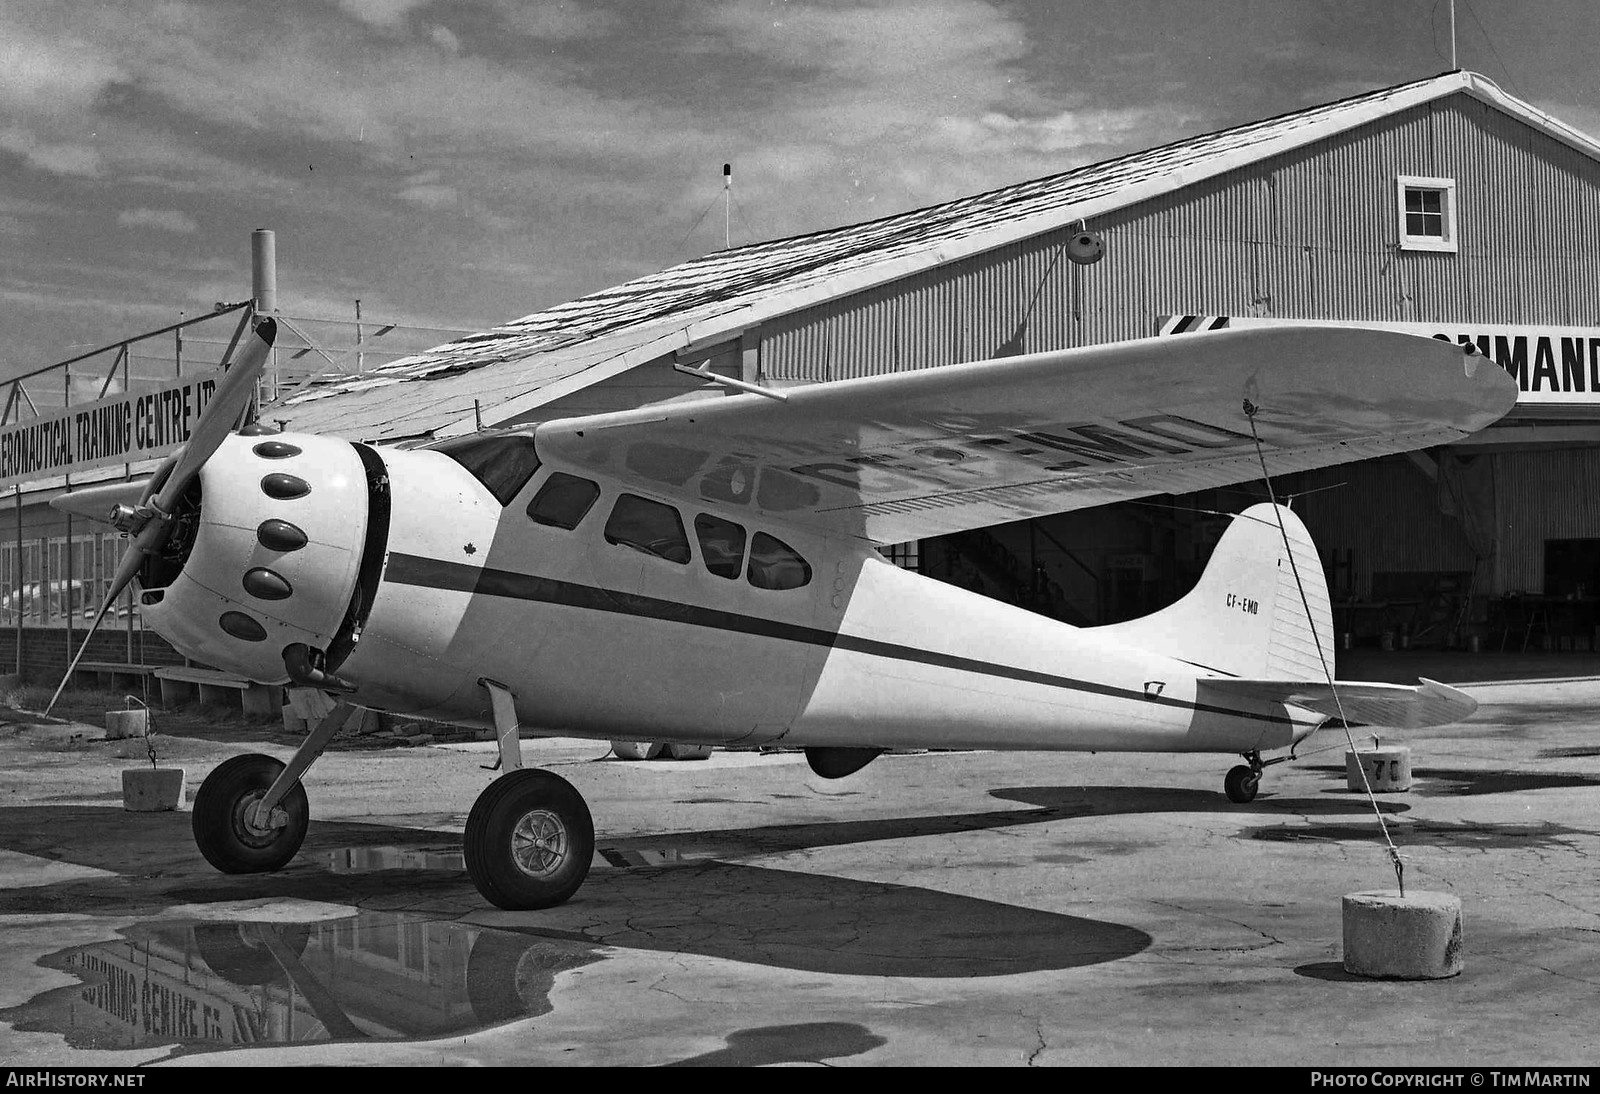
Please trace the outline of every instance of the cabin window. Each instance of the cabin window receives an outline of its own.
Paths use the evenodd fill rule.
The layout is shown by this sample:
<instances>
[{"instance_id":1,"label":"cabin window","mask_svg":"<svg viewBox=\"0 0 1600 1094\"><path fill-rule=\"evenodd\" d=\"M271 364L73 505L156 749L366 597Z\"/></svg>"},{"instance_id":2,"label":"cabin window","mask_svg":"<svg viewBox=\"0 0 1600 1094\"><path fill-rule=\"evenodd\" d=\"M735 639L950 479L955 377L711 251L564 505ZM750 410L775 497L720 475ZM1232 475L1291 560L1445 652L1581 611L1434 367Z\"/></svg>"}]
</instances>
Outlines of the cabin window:
<instances>
[{"instance_id":1,"label":"cabin window","mask_svg":"<svg viewBox=\"0 0 1600 1094\"><path fill-rule=\"evenodd\" d=\"M707 570L714 575L729 579L737 579L741 571L747 532L741 525L704 513L695 516L694 525L700 547L702 560Z\"/></svg>"},{"instance_id":2,"label":"cabin window","mask_svg":"<svg viewBox=\"0 0 1600 1094\"><path fill-rule=\"evenodd\" d=\"M680 514L671 506L630 494L622 494L618 498L604 529L604 537L608 543L630 547L681 564L686 564L692 556Z\"/></svg>"},{"instance_id":3,"label":"cabin window","mask_svg":"<svg viewBox=\"0 0 1600 1094\"><path fill-rule=\"evenodd\" d=\"M444 454L465 468L491 493L502 506L509 504L529 481L540 465L532 436L525 434L478 434L433 445L430 450Z\"/></svg>"},{"instance_id":4,"label":"cabin window","mask_svg":"<svg viewBox=\"0 0 1600 1094\"><path fill-rule=\"evenodd\" d=\"M600 492L598 485L593 481L561 472L552 472L528 505L527 514L535 523L569 530L574 529L589 512Z\"/></svg>"},{"instance_id":5,"label":"cabin window","mask_svg":"<svg viewBox=\"0 0 1600 1094\"><path fill-rule=\"evenodd\" d=\"M1457 251L1456 229L1455 184L1454 179L1413 176L1399 176L1397 183L1399 246L1406 250Z\"/></svg>"},{"instance_id":6,"label":"cabin window","mask_svg":"<svg viewBox=\"0 0 1600 1094\"><path fill-rule=\"evenodd\" d=\"M803 587L811 581L812 572L810 566L797 552L781 541L765 533L757 532L752 538L747 577L750 584L757 588L773 590L787 590Z\"/></svg>"}]
</instances>

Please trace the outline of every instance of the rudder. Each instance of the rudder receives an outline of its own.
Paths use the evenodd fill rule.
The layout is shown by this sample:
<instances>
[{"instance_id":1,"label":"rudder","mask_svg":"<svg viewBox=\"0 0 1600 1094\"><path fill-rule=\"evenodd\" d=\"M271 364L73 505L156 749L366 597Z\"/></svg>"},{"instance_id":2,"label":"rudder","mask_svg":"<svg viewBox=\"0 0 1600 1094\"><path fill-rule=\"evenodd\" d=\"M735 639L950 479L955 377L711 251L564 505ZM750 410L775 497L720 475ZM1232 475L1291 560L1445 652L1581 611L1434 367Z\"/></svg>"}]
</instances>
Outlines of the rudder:
<instances>
[{"instance_id":1,"label":"rudder","mask_svg":"<svg viewBox=\"0 0 1600 1094\"><path fill-rule=\"evenodd\" d=\"M1303 522L1289 509L1262 502L1237 515L1221 537L1196 587L1173 605L1136 620L1093 629L1117 642L1158 652L1216 672L1254 679L1322 681L1325 677L1322 657L1333 658L1331 603L1320 559ZM1293 567L1284 548L1285 533L1293 551Z\"/></svg>"}]
</instances>

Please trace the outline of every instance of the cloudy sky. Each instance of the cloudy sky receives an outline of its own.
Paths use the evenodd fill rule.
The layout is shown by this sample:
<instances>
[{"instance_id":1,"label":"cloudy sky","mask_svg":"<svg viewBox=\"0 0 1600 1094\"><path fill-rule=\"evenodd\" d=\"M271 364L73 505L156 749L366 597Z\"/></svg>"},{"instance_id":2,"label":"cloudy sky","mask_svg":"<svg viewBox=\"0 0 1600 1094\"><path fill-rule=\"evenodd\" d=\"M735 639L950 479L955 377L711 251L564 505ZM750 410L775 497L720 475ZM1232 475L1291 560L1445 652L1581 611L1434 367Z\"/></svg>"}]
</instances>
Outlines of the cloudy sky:
<instances>
[{"instance_id":1,"label":"cloudy sky","mask_svg":"<svg viewBox=\"0 0 1600 1094\"><path fill-rule=\"evenodd\" d=\"M722 246L724 233L722 164L733 163L732 241L767 239L873 218L1447 70L1449 0L426 0L117 0L0 0L0 378L249 295L249 230L264 226L277 232L280 307L291 316L349 317L357 297L370 320L478 330ZM1600 133L1600 5L1590 0L1457 0L1460 63L1590 134Z\"/></svg>"}]
</instances>

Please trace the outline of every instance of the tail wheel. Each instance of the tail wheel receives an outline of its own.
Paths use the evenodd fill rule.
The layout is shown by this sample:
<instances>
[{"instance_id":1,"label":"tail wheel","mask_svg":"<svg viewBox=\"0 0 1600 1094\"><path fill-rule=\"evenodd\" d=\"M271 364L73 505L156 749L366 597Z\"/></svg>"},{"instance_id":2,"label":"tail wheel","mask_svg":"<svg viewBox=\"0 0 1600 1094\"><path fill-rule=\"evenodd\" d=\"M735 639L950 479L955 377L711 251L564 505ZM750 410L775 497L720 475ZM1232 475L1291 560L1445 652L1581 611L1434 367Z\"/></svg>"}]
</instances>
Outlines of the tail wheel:
<instances>
[{"instance_id":1,"label":"tail wheel","mask_svg":"<svg viewBox=\"0 0 1600 1094\"><path fill-rule=\"evenodd\" d=\"M1233 803L1244 804L1254 800L1258 792L1260 781L1260 772L1250 766L1238 765L1231 769L1225 777L1224 788L1227 796Z\"/></svg>"},{"instance_id":2,"label":"tail wheel","mask_svg":"<svg viewBox=\"0 0 1600 1094\"><path fill-rule=\"evenodd\" d=\"M309 819L309 805L303 788L298 782L272 811L271 824L265 827L254 824L254 807L285 767L284 763L270 756L254 754L230 758L207 775L195 797L191 827L197 847L209 863L222 872L233 874L268 872L280 869L294 857L306 835Z\"/></svg>"},{"instance_id":3,"label":"tail wheel","mask_svg":"<svg viewBox=\"0 0 1600 1094\"><path fill-rule=\"evenodd\" d=\"M505 773L478 797L468 817L464 838L464 858L468 873L480 893L495 906L509 910L531 910L558 905L573 896L587 875L595 848L592 818L583 797L567 781L547 771L527 769Z\"/></svg>"}]
</instances>

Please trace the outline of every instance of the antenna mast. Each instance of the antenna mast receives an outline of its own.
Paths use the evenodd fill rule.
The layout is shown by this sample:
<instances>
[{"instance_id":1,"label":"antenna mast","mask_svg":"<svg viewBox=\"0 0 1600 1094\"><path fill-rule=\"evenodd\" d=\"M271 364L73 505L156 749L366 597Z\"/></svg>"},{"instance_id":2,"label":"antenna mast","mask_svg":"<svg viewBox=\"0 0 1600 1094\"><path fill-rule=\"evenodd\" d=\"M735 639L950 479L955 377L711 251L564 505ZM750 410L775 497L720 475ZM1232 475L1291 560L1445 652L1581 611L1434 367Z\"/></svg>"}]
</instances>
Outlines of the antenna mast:
<instances>
[{"instance_id":1,"label":"antenna mast","mask_svg":"<svg viewBox=\"0 0 1600 1094\"><path fill-rule=\"evenodd\" d=\"M731 163L724 163L725 218L725 249L731 248Z\"/></svg>"},{"instance_id":2,"label":"antenna mast","mask_svg":"<svg viewBox=\"0 0 1600 1094\"><path fill-rule=\"evenodd\" d=\"M1450 53L1451 72L1460 71L1457 59L1456 23L1455 0L1449 1Z\"/></svg>"}]
</instances>

